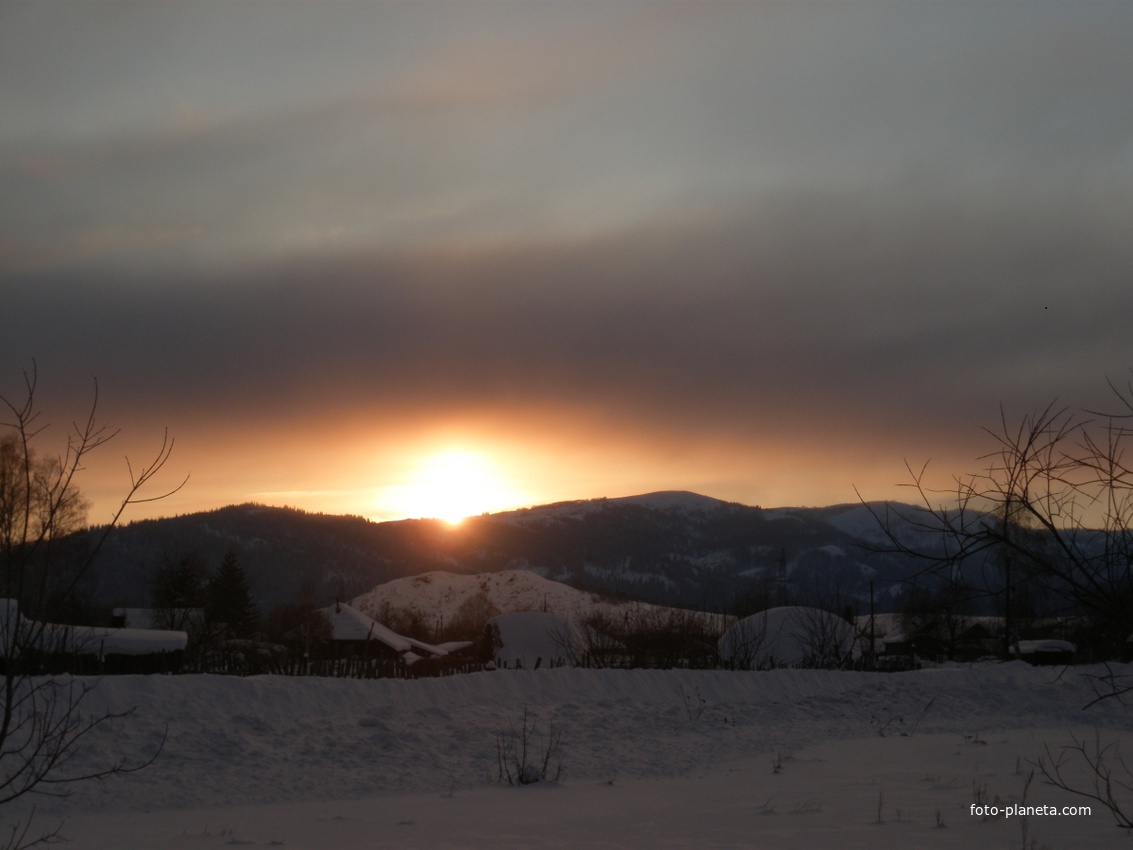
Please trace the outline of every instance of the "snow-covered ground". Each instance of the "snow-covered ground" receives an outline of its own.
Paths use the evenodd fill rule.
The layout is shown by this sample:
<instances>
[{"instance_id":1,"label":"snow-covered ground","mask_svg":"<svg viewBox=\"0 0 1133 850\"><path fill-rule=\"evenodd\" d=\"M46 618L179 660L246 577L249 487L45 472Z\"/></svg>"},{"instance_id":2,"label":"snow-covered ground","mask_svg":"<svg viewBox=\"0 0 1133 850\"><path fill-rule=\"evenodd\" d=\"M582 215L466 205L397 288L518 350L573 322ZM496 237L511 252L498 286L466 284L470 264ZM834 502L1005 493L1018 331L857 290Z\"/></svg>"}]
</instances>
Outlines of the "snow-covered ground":
<instances>
[{"instance_id":1,"label":"snow-covered ground","mask_svg":"<svg viewBox=\"0 0 1133 850\"><path fill-rule=\"evenodd\" d=\"M93 736L81 760L147 756L166 734L165 748L153 766L125 778L80 786L68 801L38 800L40 824L64 820L71 847L104 850L270 846L299 850L552 847L1001 848L1127 848L1131 839L1097 803L1089 816L978 817L970 814L972 804L1004 805L1024 799L1027 805L1058 806L1086 803L1035 779L1026 787L1031 761L1067 742L1074 730L1133 747L1133 708L1110 700L1083 711L1092 694L1082 668L1042 669L1016 662L893 674L784 670L767 672L550 670L498 671L415 681L192 676L115 677L102 680L90 708L138 708L132 716ZM552 726L560 730L565 781L512 788L495 783L498 736L520 721L525 705L537 726L532 742L537 749Z\"/></svg>"}]
</instances>

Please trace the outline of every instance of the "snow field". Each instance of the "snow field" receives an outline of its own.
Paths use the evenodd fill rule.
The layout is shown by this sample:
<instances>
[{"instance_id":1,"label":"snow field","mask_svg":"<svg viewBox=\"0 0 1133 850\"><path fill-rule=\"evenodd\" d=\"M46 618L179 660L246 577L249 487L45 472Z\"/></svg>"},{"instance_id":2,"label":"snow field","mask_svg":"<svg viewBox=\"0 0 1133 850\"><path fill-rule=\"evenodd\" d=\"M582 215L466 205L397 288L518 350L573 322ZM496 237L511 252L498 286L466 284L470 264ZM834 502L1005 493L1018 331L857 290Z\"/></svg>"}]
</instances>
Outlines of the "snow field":
<instances>
[{"instance_id":1,"label":"snow field","mask_svg":"<svg viewBox=\"0 0 1133 850\"><path fill-rule=\"evenodd\" d=\"M168 810L141 814L79 814L69 822L77 846L97 850L140 848L200 850L234 846L285 847L294 850L359 850L366 848L628 848L827 848L1016 848L1033 838L1035 848L1125 848L1130 838L1103 811L1080 817L983 818L970 815L975 785L998 801L1020 800L1029 766L1021 759L1045 738L1062 735L1062 729L999 733L987 739L940 734L830 742L796 750L734 760L684 776L658 779L590 780L515 788L484 785L408 795L383 794L368 799ZM1077 802L1064 793L1033 783L1026 798L1030 804L1063 806Z\"/></svg>"},{"instance_id":2,"label":"snow field","mask_svg":"<svg viewBox=\"0 0 1133 850\"><path fill-rule=\"evenodd\" d=\"M165 734L166 744L155 765L121 780L81 785L68 801L38 801L40 815L67 819L66 834L77 848L213 848L239 843L294 848L409 847L1022 847L1021 821L972 817L967 812L979 788L986 799L1020 797L1029 760L1040 756L1044 742L1065 744L1067 730L1100 728L1105 736L1133 742L1129 708L1111 700L1083 712L1092 692L1081 670L1038 669L1016 662L896 674L785 670L767 672L574 670L498 671L435 679L366 681L272 677L107 677L92 694L91 710L138 708L131 717L96 734L81 759L147 755ZM499 787L485 780L494 771L497 735L519 720L525 704L536 721L535 747L551 724L561 727L566 781L560 786ZM1052 848L1127 846L1128 840L1097 807L1090 818L1030 818L1029 836ZM1035 780L1028 791L1030 804L1066 805L1062 793Z\"/></svg>"}]
</instances>

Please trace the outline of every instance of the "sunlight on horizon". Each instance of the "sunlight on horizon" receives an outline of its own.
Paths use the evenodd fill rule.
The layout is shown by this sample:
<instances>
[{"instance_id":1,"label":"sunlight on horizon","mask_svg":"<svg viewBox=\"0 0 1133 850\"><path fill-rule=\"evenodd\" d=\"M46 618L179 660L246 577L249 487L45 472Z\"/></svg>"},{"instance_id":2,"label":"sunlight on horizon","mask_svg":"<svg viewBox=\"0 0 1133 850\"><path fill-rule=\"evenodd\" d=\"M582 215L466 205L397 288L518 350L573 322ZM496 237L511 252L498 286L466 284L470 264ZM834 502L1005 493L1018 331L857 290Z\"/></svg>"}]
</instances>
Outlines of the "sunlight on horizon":
<instances>
[{"instance_id":1,"label":"sunlight on horizon","mask_svg":"<svg viewBox=\"0 0 1133 850\"><path fill-rule=\"evenodd\" d=\"M410 474L406 483L385 488L378 507L404 518L436 518L456 526L466 517L518 507L524 503L524 496L487 456L478 452L460 449L451 449L433 453L422 459Z\"/></svg>"}]
</instances>

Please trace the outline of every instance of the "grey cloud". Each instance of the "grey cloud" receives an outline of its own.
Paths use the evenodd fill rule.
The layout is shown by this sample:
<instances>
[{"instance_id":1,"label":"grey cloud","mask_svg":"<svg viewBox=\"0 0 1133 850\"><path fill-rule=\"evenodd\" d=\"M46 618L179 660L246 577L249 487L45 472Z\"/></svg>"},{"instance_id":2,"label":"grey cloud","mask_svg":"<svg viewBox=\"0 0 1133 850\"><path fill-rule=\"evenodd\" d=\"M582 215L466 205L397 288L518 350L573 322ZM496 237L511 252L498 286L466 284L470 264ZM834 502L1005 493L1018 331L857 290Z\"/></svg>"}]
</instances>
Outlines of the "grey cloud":
<instances>
[{"instance_id":1,"label":"grey cloud","mask_svg":"<svg viewBox=\"0 0 1133 850\"><path fill-rule=\"evenodd\" d=\"M296 261L251 272L197 276L182 272L151 280L25 278L6 312L5 358L49 357L58 364L83 363L106 381L129 385L147 405L250 419L369 407L407 411L476 406L571 406L639 419L646 428L693 434L706 428L752 433L838 421L858 432L896 417L943 432L988 421L1000 401L1022 407L1091 394L1129 366L1125 324L1133 311L1133 253L1112 210L1094 211L1082 200L1058 209L968 209L951 202L912 211L860 196L810 195L768 208L767 198L732 207L729 215L683 225L671 220L596 239L443 253L408 252Z\"/></svg>"},{"instance_id":2,"label":"grey cloud","mask_svg":"<svg viewBox=\"0 0 1133 850\"><path fill-rule=\"evenodd\" d=\"M520 22L462 11L466 25L493 35L488 53L462 29L400 11L369 58L365 32L380 22L365 7L335 6L344 21L322 24L308 43L296 20L274 20L259 42L246 5L192 16L191 37L213 35L217 62L204 62L188 36L169 49L170 64L193 72L176 76L143 52L96 61L83 52L71 68L88 69L52 108L74 106L43 116L32 89L8 76L13 130L0 137L0 274L4 275L0 352L16 368L36 356L45 370L75 368L137 392L139 408L250 418L330 416L347 407L404 410L554 404L601 412L690 436L708 428L751 434L774 428L880 428L898 420L943 435L988 421L1000 401L1023 407L1087 395L1129 366L1127 319L1133 312L1130 158L1133 15L1126 4L809 4L641 5L575 19L579 6L521 6ZM81 103L102 82L146 79L140 111L117 124L104 119L131 99L121 92ZM168 123L182 97L193 121ZM294 64L273 48L303 47ZM335 33L349 31L349 44L335 54Z\"/></svg>"},{"instance_id":3,"label":"grey cloud","mask_svg":"<svg viewBox=\"0 0 1133 850\"><path fill-rule=\"evenodd\" d=\"M710 196L780 187L871 192L898 179L905 194L920 192L918 181L963 185L969 194L1046 185L1051 203L1082 187L1128 193L1133 110L1123 84L1133 76L1133 17L1123 4L964 4L635 5L548 10L548 5L511 6L443 7L456 15L413 15L398 7L343 4L325 18L294 7L263 20L248 7L223 4L180 11L156 5L103 29L89 22L90 43L43 25L7 52L15 70L1 90L13 128L1 139L0 224L11 242L26 243L24 266L52 252L67 258L100 230L196 234L175 258L260 262L338 241L346 250L510 232L545 239L590 217L606 228L689 192ZM26 45L43 43L71 82L44 95L29 70L48 64ZM175 120L182 106L195 120ZM17 9L14 29L28 26Z\"/></svg>"}]
</instances>

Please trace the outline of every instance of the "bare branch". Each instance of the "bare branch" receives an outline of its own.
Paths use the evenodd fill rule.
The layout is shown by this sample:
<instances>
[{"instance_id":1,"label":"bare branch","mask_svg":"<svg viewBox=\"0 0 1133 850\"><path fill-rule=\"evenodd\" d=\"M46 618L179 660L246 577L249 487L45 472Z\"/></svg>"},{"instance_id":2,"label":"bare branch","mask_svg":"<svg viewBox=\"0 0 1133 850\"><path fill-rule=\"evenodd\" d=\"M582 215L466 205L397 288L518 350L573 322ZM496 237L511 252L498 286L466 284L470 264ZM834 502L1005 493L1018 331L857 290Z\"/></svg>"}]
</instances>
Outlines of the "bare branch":
<instances>
[{"instance_id":1,"label":"bare branch","mask_svg":"<svg viewBox=\"0 0 1133 850\"><path fill-rule=\"evenodd\" d=\"M1013 618L1020 595L1043 602L1046 614L1087 624L1085 654L1099 660L1117 655L1133 628L1133 474L1127 451L1133 432L1133 383L1124 388L1109 382L1118 402L1117 413L1078 412L1057 401L1013 421L1002 407L996 427L984 430L993 442L993 450L978 459L985 467L975 474L956 478L950 491L929 490L925 482L927 465L917 469L906 463L910 487L918 497L915 509L867 506L884 533L884 542L872 551L901 555L922 565L908 578L950 585L960 577L994 603L1006 620L1005 651L1019 625Z\"/></svg>"},{"instance_id":2,"label":"bare branch","mask_svg":"<svg viewBox=\"0 0 1133 850\"><path fill-rule=\"evenodd\" d=\"M1111 813L1119 827L1133 829L1133 801L1122 799L1121 792L1133 791L1133 778L1121 755L1116 743L1102 744L1100 733L1096 729L1092 744L1071 734L1071 743L1062 747L1055 755L1048 744L1044 744L1044 755L1031 763L1043 775L1045 783L1101 804ZM1080 774L1083 770L1087 774L1084 780L1071 773Z\"/></svg>"},{"instance_id":3,"label":"bare branch","mask_svg":"<svg viewBox=\"0 0 1133 850\"><path fill-rule=\"evenodd\" d=\"M98 383L86 416L72 422L62 456L39 457L34 442L45 431L35 399L39 375L34 366L24 373L25 395L19 401L0 396L0 406L7 414L0 424L0 716L0 806L30 794L65 797L74 783L132 773L151 764L163 748L164 738L149 758L135 764L122 759L90 764L76 759L92 731L127 719L134 711L86 711L94 682L42 675L42 659L77 651L70 627L51 626L50 611L74 602L80 584L112 530L130 505L166 498L179 490L186 481L156 497L143 492L164 468L174 447L167 432L153 460L137 469L128 464L130 484L110 523L102 528L86 555L76 558L61 545L67 535L84 527L88 506L76 484L87 457L119 434L98 419ZM3 850L15 850L60 840L59 827L36 834L29 818L13 826Z\"/></svg>"}]
</instances>

